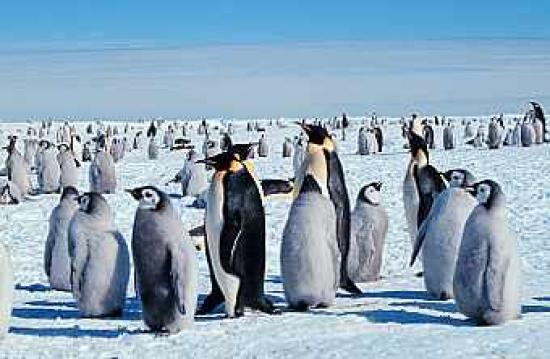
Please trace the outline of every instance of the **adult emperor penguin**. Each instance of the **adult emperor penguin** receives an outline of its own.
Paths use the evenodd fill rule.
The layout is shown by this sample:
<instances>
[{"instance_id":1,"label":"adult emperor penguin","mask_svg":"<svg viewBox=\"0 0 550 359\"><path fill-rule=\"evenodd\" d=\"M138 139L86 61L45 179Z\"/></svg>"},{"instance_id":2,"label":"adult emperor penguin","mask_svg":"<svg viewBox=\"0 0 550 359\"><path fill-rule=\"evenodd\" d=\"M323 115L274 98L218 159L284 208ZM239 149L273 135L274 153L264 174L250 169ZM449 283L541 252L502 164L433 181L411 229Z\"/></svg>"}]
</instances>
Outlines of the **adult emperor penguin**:
<instances>
[{"instance_id":1,"label":"adult emperor penguin","mask_svg":"<svg viewBox=\"0 0 550 359\"><path fill-rule=\"evenodd\" d=\"M69 225L69 251L71 258L71 276L72 292L82 316L87 317L114 317L122 315L129 278L129 252L125 241L121 233L113 228L111 210L106 200L98 193L91 192L78 196L79 208L72 218Z\"/></svg>"},{"instance_id":2,"label":"adult emperor penguin","mask_svg":"<svg viewBox=\"0 0 550 359\"><path fill-rule=\"evenodd\" d=\"M197 299L198 273L198 263L195 252L190 240L184 237L183 225L179 214L166 194L155 187L146 186L133 189L127 191L140 203L135 215L132 238L132 252L136 275L137 291L142 304L143 318L146 325L153 331L157 332L166 331L170 333L175 333L193 323Z\"/></svg>"},{"instance_id":3,"label":"adult emperor penguin","mask_svg":"<svg viewBox=\"0 0 550 359\"><path fill-rule=\"evenodd\" d=\"M546 137L547 131L545 115L541 105L536 102L531 101L530 103L532 106L534 114L534 119L538 119L542 124L542 132L543 142L549 142L549 141Z\"/></svg>"},{"instance_id":4,"label":"adult emperor penguin","mask_svg":"<svg viewBox=\"0 0 550 359\"><path fill-rule=\"evenodd\" d=\"M453 297L453 278L461 240L465 222L476 205L475 201L465 188L473 184L475 180L474 176L468 171L463 169L456 169L445 172L444 176L449 182L450 187L441 193L436 199L426 219L419 229L410 263L412 266L421 248L423 254L422 258L424 283L429 296L443 301Z\"/></svg>"},{"instance_id":5,"label":"adult emperor penguin","mask_svg":"<svg viewBox=\"0 0 550 359\"><path fill-rule=\"evenodd\" d=\"M349 277L347 270L347 262L349 249L350 235L350 204L342 166L339 158L334 148L334 143L326 129L320 126L298 123L308 136L308 142L305 159L295 179L295 193L299 193L304 177L315 168L315 172L323 171L327 173L326 177L327 181L326 186L321 187L323 194L329 197L335 208L336 216L337 242L341 253L341 258L340 287L352 294L361 294L361 291Z\"/></svg>"},{"instance_id":6,"label":"adult emperor penguin","mask_svg":"<svg viewBox=\"0 0 550 359\"><path fill-rule=\"evenodd\" d=\"M78 209L78 191L73 187L69 187L64 188L60 198L59 204L54 208L49 218L49 228L45 246L44 259L44 266L45 272L48 277L51 288L56 290L71 291L71 260L69 254L68 234L69 224L74 214Z\"/></svg>"},{"instance_id":7,"label":"adult emperor penguin","mask_svg":"<svg viewBox=\"0 0 550 359\"><path fill-rule=\"evenodd\" d=\"M8 331L12 311L12 307L14 290L14 281L13 270L10 253L7 246L0 240L0 340L4 337Z\"/></svg>"},{"instance_id":8,"label":"adult emperor penguin","mask_svg":"<svg viewBox=\"0 0 550 359\"><path fill-rule=\"evenodd\" d=\"M79 180L79 172L77 166L77 161L67 144L61 144L58 146L59 152L57 158L60 168L60 187L63 188L68 186L77 187Z\"/></svg>"},{"instance_id":9,"label":"adult emperor penguin","mask_svg":"<svg viewBox=\"0 0 550 359\"><path fill-rule=\"evenodd\" d=\"M498 184L491 180L485 180L475 184L471 191L479 203L472 212L465 224L454 277L454 291L457 308L463 314L475 320L480 324L500 324L508 320L518 318L521 313L521 266L518 248L517 237L507 225L507 211L505 205L505 196Z\"/></svg>"},{"instance_id":10,"label":"adult emperor penguin","mask_svg":"<svg viewBox=\"0 0 550 359\"><path fill-rule=\"evenodd\" d=\"M348 271L351 279L356 282L366 282L377 281L380 277L380 272L385 240L388 228L388 215L381 203L380 191L382 184L381 182L373 182L363 187L358 194L355 207L351 214L351 235L348 262Z\"/></svg>"},{"instance_id":11,"label":"adult emperor penguin","mask_svg":"<svg viewBox=\"0 0 550 359\"><path fill-rule=\"evenodd\" d=\"M281 275L285 296L290 308L301 311L306 310L310 307L327 307L333 303L339 285L340 267L340 252L337 244L336 231L336 219L335 208L326 194L327 190L322 190L327 184L328 174L325 168L310 168L303 181L298 195L292 204L283 234L280 256Z\"/></svg>"},{"instance_id":12,"label":"adult emperor penguin","mask_svg":"<svg viewBox=\"0 0 550 359\"><path fill-rule=\"evenodd\" d=\"M100 144L93 160L89 168L90 192L105 193L110 194L115 193L117 184L115 164L113 159L109 152L105 150L105 138L100 138Z\"/></svg>"},{"instance_id":13,"label":"adult emperor penguin","mask_svg":"<svg viewBox=\"0 0 550 359\"><path fill-rule=\"evenodd\" d=\"M203 304L200 313L207 312L225 300L225 310L228 317L240 316L244 314L244 308L248 307L272 314L277 312L272 303L264 295L265 253L265 214L262 201L261 189L245 161L240 161L240 155L230 150L200 161L210 165L215 168L208 194L205 223L207 250L206 252L211 275L212 291Z\"/></svg>"},{"instance_id":14,"label":"adult emperor penguin","mask_svg":"<svg viewBox=\"0 0 550 359\"><path fill-rule=\"evenodd\" d=\"M37 179L39 187L41 193L52 193L60 191L60 179L61 173L59 163L57 160L57 151L52 143L43 140L40 145L40 149L38 152L38 164L37 169L38 175Z\"/></svg>"}]
</instances>

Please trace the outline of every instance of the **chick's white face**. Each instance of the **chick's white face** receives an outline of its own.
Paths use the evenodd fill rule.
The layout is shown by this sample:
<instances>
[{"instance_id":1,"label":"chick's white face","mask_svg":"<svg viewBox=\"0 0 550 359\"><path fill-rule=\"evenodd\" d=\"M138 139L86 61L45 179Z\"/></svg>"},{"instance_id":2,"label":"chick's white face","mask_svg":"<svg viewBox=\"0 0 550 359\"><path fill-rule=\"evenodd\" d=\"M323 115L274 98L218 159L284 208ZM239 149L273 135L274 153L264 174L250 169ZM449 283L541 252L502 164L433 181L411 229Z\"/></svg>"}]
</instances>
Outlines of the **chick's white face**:
<instances>
[{"instance_id":1,"label":"chick's white face","mask_svg":"<svg viewBox=\"0 0 550 359\"><path fill-rule=\"evenodd\" d=\"M454 170L451 174L451 177L449 183L450 187L461 187L463 184L465 179L463 173L455 171Z\"/></svg>"},{"instance_id":2,"label":"chick's white face","mask_svg":"<svg viewBox=\"0 0 550 359\"><path fill-rule=\"evenodd\" d=\"M141 198L139 201L139 208L142 209L147 209L151 210L156 209L157 206L160 201L160 198L158 194L154 190L147 188L148 189L143 189L141 193Z\"/></svg>"},{"instance_id":3,"label":"chick's white face","mask_svg":"<svg viewBox=\"0 0 550 359\"><path fill-rule=\"evenodd\" d=\"M491 188L489 185L485 184L480 184L477 190L476 199L482 204L488 203L487 202L491 193Z\"/></svg>"},{"instance_id":4,"label":"chick's white face","mask_svg":"<svg viewBox=\"0 0 550 359\"><path fill-rule=\"evenodd\" d=\"M376 190L377 189L371 186L367 188L364 193L365 197L370 203L375 204L380 204L381 200L380 192Z\"/></svg>"}]
</instances>

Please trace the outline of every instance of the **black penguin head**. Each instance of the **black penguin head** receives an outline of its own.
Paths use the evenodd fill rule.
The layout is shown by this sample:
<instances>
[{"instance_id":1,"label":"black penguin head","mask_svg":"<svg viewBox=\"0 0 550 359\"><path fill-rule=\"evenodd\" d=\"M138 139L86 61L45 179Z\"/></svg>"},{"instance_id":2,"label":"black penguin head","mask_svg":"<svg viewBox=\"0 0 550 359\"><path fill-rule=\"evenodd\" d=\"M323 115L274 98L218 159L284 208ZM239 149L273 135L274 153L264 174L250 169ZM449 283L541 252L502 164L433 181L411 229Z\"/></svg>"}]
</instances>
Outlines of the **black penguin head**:
<instances>
[{"instance_id":1,"label":"black penguin head","mask_svg":"<svg viewBox=\"0 0 550 359\"><path fill-rule=\"evenodd\" d=\"M382 186L382 182L372 182L362 187L359 193L358 197L358 201L367 203L372 205L376 205L380 204L381 200L380 195L380 191Z\"/></svg>"},{"instance_id":2,"label":"black penguin head","mask_svg":"<svg viewBox=\"0 0 550 359\"><path fill-rule=\"evenodd\" d=\"M228 151L230 153L238 156L238 160L242 161L248 159L255 144L256 143L235 143L237 144L232 144Z\"/></svg>"},{"instance_id":3,"label":"black penguin head","mask_svg":"<svg viewBox=\"0 0 550 359\"><path fill-rule=\"evenodd\" d=\"M66 199L73 201L78 202L79 194L78 190L75 187L71 186L66 186L68 187L64 187L60 198L60 202Z\"/></svg>"},{"instance_id":4,"label":"black penguin head","mask_svg":"<svg viewBox=\"0 0 550 359\"><path fill-rule=\"evenodd\" d=\"M473 185L476 180L475 176L467 170L463 169L451 169L441 174L449 184L450 187L457 187L465 188Z\"/></svg>"},{"instance_id":5,"label":"black penguin head","mask_svg":"<svg viewBox=\"0 0 550 359\"><path fill-rule=\"evenodd\" d=\"M417 157L419 153L424 153L427 159L429 159L429 153L428 151L426 142L424 138L418 135L413 131L409 130L407 134L409 142L409 147L413 158Z\"/></svg>"},{"instance_id":6,"label":"black penguin head","mask_svg":"<svg viewBox=\"0 0 550 359\"><path fill-rule=\"evenodd\" d=\"M505 197L503 192L499 184L492 180L487 179L473 184L469 189L470 194L475 197L480 204L484 206L488 209L496 208L505 205Z\"/></svg>"},{"instance_id":7,"label":"black penguin head","mask_svg":"<svg viewBox=\"0 0 550 359\"><path fill-rule=\"evenodd\" d=\"M57 147L60 152L68 152L70 149L69 145L65 143L60 143Z\"/></svg>"},{"instance_id":8,"label":"black penguin head","mask_svg":"<svg viewBox=\"0 0 550 359\"><path fill-rule=\"evenodd\" d=\"M100 194L95 192L88 192L83 194L78 197L79 210L88 214L91 215L110 216L110 208L107 202L104 197Z\"/></svg>"},{"instance_id":9,"label":"black penguin head","mask_svg":"<svg viewBox=\"0 0 550 359\"><path fill-rule=\"evenodd\" d=\"M234 162L239 161L239 155L233 152L227 151L228 152L223 152L211 157L210 157L196 161L195 163L204 163L213 167L217 171L228 171L231 167Z\"/></svg>"},{"instance_id":10,"label":"black penguin head","mask_svg":"<svg viewBox=\"0 0 550 359\"><path fill-rule=\"evenodd\" d=\"M302 128L308 137L308 141L311 143L322 146L328 140L332 141L329 133L324 127L316 125L312 125L303 123L298 123Z\"/></svg>"},{"instance_id":11,"label":"black penguin head","mask_svg":"<svg viewBox=\"0 0 550 359\"><path fill-rule=\"evenodd\" d=\"M157 188L153 186L144 186L131 189L126 189L126 192L130 193L134 199L138 201L140 209L152 210L156 211L165 208L169 203L169 198L164 192Z\"/></svg>"}]
</instances>

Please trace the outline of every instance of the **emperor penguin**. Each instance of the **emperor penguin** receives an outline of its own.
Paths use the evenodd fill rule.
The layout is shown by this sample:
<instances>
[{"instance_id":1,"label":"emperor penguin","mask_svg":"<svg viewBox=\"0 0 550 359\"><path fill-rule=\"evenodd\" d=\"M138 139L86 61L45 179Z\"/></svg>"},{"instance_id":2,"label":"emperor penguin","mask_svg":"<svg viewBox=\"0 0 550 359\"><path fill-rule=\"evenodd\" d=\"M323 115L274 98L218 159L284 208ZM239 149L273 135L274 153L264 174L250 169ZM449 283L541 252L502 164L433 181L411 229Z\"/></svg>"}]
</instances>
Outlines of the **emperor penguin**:
<instances>
[{"instance_id":1,"label":"emperor penguin","mask_svg":"<svg viewBox=\"0 0 550 359\"><path fill-rule=\"evenodd\" d=\"M2 180L0 183L0 205L15 205L21 203L23 200L23 196L21 192L17 186L12 181L6 180Z\"/></svg>"},{"instance_id":2,"label":"emperor penguin","mask_svg":"<svg viewBox=\"0 0 550 359\"><path fill-rule=\"evenodd\" d=\"M111 194L116 192L117 181L116 180L116 170L114 161L110 153L105 150L101 144L89 168L89 174L90 190L91 192Z\"/></svg>"},{"instance_id":3,"label":"emperor penguin","mask_svg":"<svg viewBox=\"0 0 550 359\"><path fill-rule=\"evenodd\" d=\"M515 146L521 146L521 125L519 121L517 121L513 131L512 144Z\"/></svg>"},{"instance_id":4,"label":"emperor penguin","mask_svg":"<svg viewBox=\"0 0 550 359\"><path fill-rule=\"evenodd\" d=\"M284 142L283 143L282 157L284 158L288 158L292 156L293 146L290 138L286 137Z\"/></svg>"},{"instance_id":5,"label":"emperor penguin","mask_svg":"<svg viewBox=\"0 0 550 359\"><path fill-rule=\"evenodd\" d=\"M539 121L542 125L542 141L545 142L549 142L549 141L546 137L547 131L545 115L543 109L539 103L532 101L530 103L533 109L534 115L534 119Z\"/></svg>"},{"instance_id":6,"label":"emperor penguin","mask_svg":"<svg viewBox=\"0 0 550 359\"><path fill-rule=\"evenodd\" d=\"M61 172L58 160L57 159L57 151L53 145L53 144L47 141L41 141L41 148L38 152L38 167L37 169L38 175L37 179L39 187L41 193L52 193L59 192L60 188L60 180Z\"/></svg>"},{"instance_id":7,"label":"emperor penguin","mask_svg":"<svg viewBox=\"0 0 550 359\"><path fill-rule=\"evenodd\" d=\"M154 332L166 331L170 333L176 333L193 323L197 301L198 273L198 262L193 245L189 239L184 236L183 224L179 214L166 194L155 187L147 186L127 190L139 204L135 215L132 238L132 249L138 294L142 304L143 319L146 325Z\"/></svg>"},{"instance_id":8,"label":"emperor penguin","mask_svg":"<svg viewBox=\"0 0 550 359\"><path fill-rule=\"evenodd\" d=\"M473 126L471 122L472 121L467 121L467 122L464 129L464 139L469 139L473 137L474 137L475 134Z\"/></svg>"},{"instance_id":9,"label":"emperor penguin","mask_svg":"<svg viewBox=\"0 0 550 359\"><path fill-rule=\"evenodd\" d=\"M524 121L521 127L521 143L523 147L529 147L534 143L535 139L535 133L532 125L528 120L524 120Z\"/></svg>"},{"instance_id":10,"label":"emperor penguin","mask_svg":"<svg viewBox=\"0 0 550 359\"><path fill-rule=\"evenodd\" d=\"M443 131L443 145L445 150L450 150L455 148L455 144L454 129L452 125L449 121Z\"/></svg>"},{"instance_id":11,"label":"emperor penguin","mask_svg":"<svg viewBox=\"0 0 550 359\"><path fill-rule=\"evenodd\" d=\"M257 180L251 170L251 164L241 158L239 154L229 151L199 161L212 166L215 170L208 193L205 221L207 258L211 275L212 291L203 303L200 312L205 312L212 309L224 300L226 314L230 318L244 315L244 307L255 309L274 315L278 311L264 294L265 254L265 214L262 199L262 193Z\"/></svg>"},{"instance_id":12,"label":"emperor penguin","mask_svg":"<svg viewBox=\"0 0 550 359\"><path fill-rule=\"evenodd\" d=\"M38 141L34 138L27 138L24 142L24 159L28 166L29 166L29 171L35 162L36 154L38 150Z\"/></svg>"},{"instance_id":13,"label":"emperor penguin","mask_svg":"<svg viewBox=\"0 0 550 359\"><path fill-rule=\"evenodd\" d=\"M199 154L191 149L187 155L187 158L183 167L176 175L172 182L180 182L181 184L182 196L188 196L197 197L203 194L208 189L207 174L205 164L196 162L201 159Z\"/></svg>"},{"instance_id":14,"label":"emperor penguin","mask_svg":"<svg viewBox=\"0 0 550 359\"><path fill-rule=\"evenodd\" d=\"M29 176L29 165L24 159L24 158L15 147L15 139L11 138L9 144L6 148L8 155L6 161L6 165L8 177L8 180L14 184L19 190L22 195L30 194L31 188L31 182Z\"/></svg>"},{"instance_id":15,"label":"emperor penguin","mask_svg":"<svg viewBox=\"0 0 550 359\"><path fill-rule=\"evenodd\" d=\"M327 189L323 192L322 187L326 187L328 174L325 168L310 168L303 181L298 196L293 200L284 231L281 245L280 258L281 276L285 297L290 308L301 311L306 310L310 307L327 307L333 303L339 286L340 264L341 255L337 244L336 231L336 216L335 209L327 195Z\"/></svg>"},{"instance_id":16,"label":"emperor penguin","mask_svg":"<svg viewBox=\"0 0 550 359\"><path fill-rule=\"evenodd\" d=\"M501 143L501 132L499 126L495 120L493 118L489 124L488 128L487 143L489 149L497 149L500 147Z\"/></svg>"},{"instance_id":17,"label":"emperor penguin","mask_svg":"<svg viewBox=\"0 0 550 359\"><path fill-rule=\"evenodd\" d=\"M463 169L456 169L445 172L444 176L450 187L442 192L435 200L427 217L420 227L416 239L410 264L413 265L422 247L422 262L425 287L430 297L440 300L446 300L453 297L453 278L461 240L465 222L475 206L475 201L465 188L473 184L475 180L474 176L468 171Z\"/></svg>"},{"instance_id":18,"label":"emperor penguin","mask_svg":"<svg viewBox=\"0 0 550 359\"><path fill-rule=\"evenodd\" d=\"M148 159L150 160L154 160L158 159L159 151L159 150L158 146L154 137L151 137L149 142L148 149Z\"/></svg>"},{"instance_id":19,"label":"emperor penguin","mask_svg":"<svg viewBox=\"0 0 550 359\"><path fill-rule=\"evenodd\" d=\"M0 340L7 334L11 317L14 292L14 283L13 268L10 253L8 247L0 240Z\"/></svg>"},{"instance_id":20,"label":"emperor penguin","mask_svg":"<svg viewBox=\"0 0 550 359\"><path fill-rule=\"evenodd\" d=\"M327 130L321 126L298 123L308 136L308 142L305 159L295 179L295 194L299 193L303 180L312 168L316 168L316 172L322 171L327 173L325 186L321 187L323 194L330 199L335 209L336 217L337 243L341 253L340 278L340 287L348 292L356 295L362 292L348 276L347 266L350 238L350 204L342 165L334 147L334 143Z\"/></svg>"},{"instance_id":21,"label":"emperor penguin","mask_svg":"<svg viewBox=\"0 0 550 359\"><path fill-rule=\"evenodd\" d=\"M301 134L300 136L296 137L294 143L293 166L294 174L295 178L297 174L298 173L303 162L305 157L305 144L304 139Z\"/></svg>"},{"instance_id":22,"label":"emperor penguin","mask_svg":"<svg viewBox=\"0 0 550 359\"><path fill-rule=\"evenodd\" d=\"M373 128L373 132L376 140L377 147L376 151L379 153L383 152L384 138L383 132L381 127L377 125Z\"/></svg>"},{"instance_id":23,"label":"emperor penguin","mask_svg":"<svg viewBox=\"0 0 550 359\"><path fill-rule=\"evenodd\" d=\"M90 162L92 159L92 157L89 143L85 143L82 150L82 162Z\"/></svg>"},{"instance_id":24,"label":"emperor penguin","mask_svg":"<svg viewBox=\"0 0 550 359\"><path fill-rule=\"evenodd\" d=\"M365 146L365 150L367 155L376 153L378 149L378 145L376 136L372 129L371 130L370 128L366 130L365 140L366 138Z\"/></svg>"},{"instance_id":25,"label":"emperor penguin","mask_svg":"<svg viewBox=\"0 0 550 359\"><path fill-rule=\"evenodd\" d=\"M67 144L61 144L57 147L59 148L59 153L57 154L57 158L60 168L60 187L63 188L69 186L73 187L77 187L79 182L79 171L77 167L77 161Z\"/></svg>"},{"instance_id":26,"label":"emperor penguin","mask_svg":"<svg viewBox=\"0 0 550 359\"><path fill-rule=\"evenodd\" d=\"M45 246L44 259L44 266L45 272L49 280L50 288L63 291L71 291L71 260L69 254L69 237L68 232L69 228L69 224L74 214L78 209L78 191L73 187L69 186L64 188L60 198L59 204L54 208L49 218L49 228Z\"/></svg>"},{"instance_id":27,"label":"emperor penguin","mask_svg":"<svg viewBox=\"0 0 550 359\"><path fill-rule=\"evenodd\" d=\"M122 315L125 301L130 269L128 247L121 233L113 228L111 209L106 201L100 193L90 192L78 197L79 208L72 217L69 226L69 251L71 258L71 276L72 292L82 317L117 317Z\"/></svg>"},{"instance_id":28,"label":"emperor penguin","mask_svg":"<svg viewBox=\"0 0 550 359\"><path fill-rule=\"evenodd\" d=\"M385 240L388 228L388 216L387 212L381 203L380 191L382 186L382 182L373 182L361 188L357 198L355 207L351 214L351 234L348 264L348 271L352 280L356 282L370 282L379 280L384 248Z\"/></svg>"},{"instance_id":29,"label":"emperor penguin","mask_svg":"<svg viewBox=\"0 0 550 359\"><path fill-rule=\"evenodd\" d=\"M268 157L269 153L269 145L267 139L264 134L262 134L259 140L258 151L258 156L261 157Z\"/></svg>"},{"instance_id":30,"label":"emperor penguin","mask_svg":"<svg viewBox=\"0 0 550 359\"><path fill-rule=\"evenodd\" d=\"M544 140L543 124L542 123L540 119L534 117L533 122L533 127L535 135L535 141L533 141L537 144L542 144Z\"/></svg>"},{"instance_id":31,"label":"emperor penguin","mask_svg":"<svg viewBox=\"0 0 550 359\"><path fill-rule=\"evenodd\" d=\"M358 132L358 142L357 144L358 148L357 153L360 155L366 155L367 153L367 145L366 147L367 138L366 134L367 128L365 127L361 127Z\"/></svg>"},{"instance_id":32,"label":"emperor penguin","mask_svg":"<svg viewBox=\"0 0 550 359\"><path fill-rule=\"evenodd\" d=\"M505 205L505 196L499 184L491 180L484 180L472 186L471 193L479 203L474 209L468 218L465 224L457 262L453 285L457 308L464 315L475 320L479 324L486 324L491 325L500 324L508 320L519 318L521 314L521 265L518 248L517 237L509 227L507 223L507 211Z\"/></svg>"}]
</instances>

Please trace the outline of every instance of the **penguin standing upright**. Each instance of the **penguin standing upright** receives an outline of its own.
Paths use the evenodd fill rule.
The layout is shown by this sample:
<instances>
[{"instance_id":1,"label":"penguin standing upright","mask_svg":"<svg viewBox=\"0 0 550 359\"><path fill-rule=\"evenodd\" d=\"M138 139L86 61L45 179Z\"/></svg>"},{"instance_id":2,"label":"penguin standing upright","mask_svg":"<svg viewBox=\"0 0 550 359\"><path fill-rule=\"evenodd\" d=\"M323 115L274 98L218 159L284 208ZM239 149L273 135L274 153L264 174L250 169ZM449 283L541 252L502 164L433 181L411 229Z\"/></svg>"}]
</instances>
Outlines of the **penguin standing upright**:
<instances>
[{"instance_id":1,"label":"penguin standing upright","mask_svg":"<svg viewBox=\"0 0 550 359\"><path fill-rule=\"evenodd\" d=\"M300 135L301 136L295 138L294 145L293 166L294 174L295 178L297 174L298 173L303 162L305 157L305 146L303 137Z\"/></svg>"},{"instance_id":2,"label":"penguin standing upright","mask_svg":"<svg viewBox=\"0 0 550 359\"><path fill-rule=\"evenodd\" d=\"M308 168L299 193L292 204L284 230L281 246L280 257L281 275L285 296L290 308L301 311L306 310L310 307L326 307L333 303L339 285L340 265L340 252L337 245L336 230L336 216L334 206L326 195L327 189L323 191L321 187L326 187L328 174L325 168L312 166Z\"/></svg>"},{"instance_id":3,"label":"penguin standing upright","mask_svg":"<svg viewBox=\"0 0 550 359\"><path fill-rule=\"evenodd\" d=\"M0 240L0 340L4 337L8 331L11 317L14 291L14 282L13 269L9 250L5 244Z\"/></svg>"},{"instance_id":4,"label":"penguin standing upright","mask_svg":"<svg viewBox=\"0 0 550 359\"><path fill-rule=\"evenodd\" d=\"M209 188L205 220L207 255L211 272L212 292L205 300L201 312L212 309L225 298L225 310L229 318L244 315L244 308L248 307L272 314L278 312L264 294L265 254L265 214L262 201L262 193L249 165L237 153L229 151L199 161L214 167L215 171ZM220 291L224 296L220 299Z\"/></svg>"},{"instance_id":5,"label":"penguin standing upright","mask_svg":"<svg viewBox=\"0 0 550 359\"><path fill-rule=\"evenodd\" d=\"M78 198L79 208L71 219L69 226L69 251L71 258L71 276L72 292L82 316L87 317L114 317L122 315L125 301L130 268L129 259L129 252L125 241L121 233L112 227L112 217L111 210L107 202L99 193L84 193Z\"/></svg>"},{"instance_id":6,"label":"penguin standing upright","mask_svg":"<svg viewBox=\"0 0 550 359\"><path fill-rule=\"evenodd\" d=\"M148 159L150 160L154 160L158 159L159 151L159 150L158 146L154 137L151 137L149 142L148 149Z\"/></svg>"},{"instance_id":7,"label":"penguin standing upright","mask_svg":"<svg viewBox=\"0 0 550 359\"><path fill-rule=\"evenodd\" d=\"M485 180L475 184L472 188L471 193L479 202L468 218L465 224L456 267L453 284L456 303L458 310L463 314L475 320L480 324L500 324L508 320L519 318L521 311L521 266L516 235L509 228L507 222L507 214L504 194L498 184L491 180Z\"/></svg>"},{"instance_id":8,"label":"penguin standing upright","mask_svg":"<svg viewBox=\"0 0 550 359\"><path fill-rule=\"evenodd\" d=\"M443 145L445 150L450 150L455 148L454 128L452 126L450 122L448 122L447 126L444 128L443 133Z\"/></svg>"},{"instance_id":9,"label":"penguin standing upright","mask_svg":"<svg viewBox=\"0 0 550 359\"><path fill-rule=\"evenodd\" d=\"M528 120L524 120L524 121L521 127L521 143L523 147L529 147L534 143L535 139L535 133L532 125Z\"/></svg>"},{"instance_id":10,"label":"penguin standing upright","mask_svg":"<svg viewBox=\"0 0 550 359\"><path fill-rule=\"evenodd\" d=\"M337 240L341 255L340 287L345 290L353 294L359 294L362 292L349 277L347 270L347 265L350 237L350 204L342 166L339 157L335 150L333 141L326 129L320 126L298 123L308 136L308 141L306 157L295 179L295 193L299 193L302 182L305 177L307 169L312 167L323 168L327 173L326 193L322 193L328 195L335 208L336 218ZM325 192L325 187L321 189Z\"/></svg>"},{"instance_id":11,"label":"penguin standing upright","mask_svg":"<svg viewBox=\"0 0 550 359\"><path fill-rule=\"evenodd\" d=\"M380 272L382 261L385 239L388 228L388 214L381 204L380 193L382 182L373 182L363 187L360 191L357 197L356 205L351 214L351 234L348 264L348 271L352 280L358 282L366 282L377 281L380 277Z\"/></svg>"},{"instance_id":12,"label":"penguin standing upright","mask_svg":"<svg viewBox=\"0 0 550 359\"><path fill-rule=\"evenodd\" d=\"M8 145L6 149L8 153L8 156L6 160L6 165L8 177L8 180L18 187L19 191L23 195L29 194L31 190L31 182L29 176L29 164L27 164L23 157L15 147L16 137L11 137Z\"/></svg>"},{"instance_id":13,"label":"penguin standing upright","mask_svg":"<svg viewBox=\"0 0 550 359\"><path fill-rule=\"evenodd\" d=\"M530 104L532 105L534 114L534 119L538 120L541 122L542 126L542 141L545 142L550 142L549 138L548 140L546 134L548 133L546 125L546 121L543 109L542 109L541 105L536 102L531 101Z\"/></svg>"},{"instance_id":14,"label":"penguin standing upright","mask_svg":"<svg viewBox=\"0 0 550 359\"><path fill-rule=\"evenodd\" d=\"M293 148L290 138L286 137L284 142L283 144L282 157L284 158L288 158L292 156L292 152Z\"/></svg>"},{"instance_id":15,"label":"penguin standing upright","mask_svg":"<svg viewBox=\"0 0 550 359\"><path fill-rule=\"evenodd\" d=\"M453 297L453 278L464 224L475 205L475 201L464 188L473 184L475 179L469 171L461 169L456 169L445 172L444 176L449 182L450 187L441 193L436 199L426 219L419 229L412 256L411 265L413 265L417 255L422 247L423 273L424 283L429 296L443 301Z\"/></svg>"},{"instance_id":16,"label":"penguin standing upright","mask_svg":"<svg viewBox=\"0 0 550 359\"><path fill-rule=\"evenodd\" d=\"M382 129L380 126L376 126L373 128L373 132L376 139L377 147L377 152L380 153L383 151L384 138L383 134Z\"/></svg>"},{"instance_id":17,"label":"penguin standing upright","mask_svg":"<svg viewBox=\"0 0 550 359\"><path fill-rule=\"evenodd\" d=\"M494 119L492 119L488 126L487 145L489 149L497 149L500 147L501 143L501 132L498 125Z\"/></svg>"},{"instance_id":18,"label":"penguin standing upright","mask_svg":"<svg viewBox=\"0 0 550 359\"><path fill-rule=\"evenodd\" d=\"M172 182L180 182L181 184L182 196L190 196L197 197L203 194L208 189L207 174L204 163L196 163L200 159L200 155L191 149L187 155L187 158L183 167L176 175Z\"/></svg>"},{"instance_id":19,"label":"penguin standing upright","mask_svg":"<svg viewBox=\"0 0 550 359\"><path fill-rule=\"evenodd\" d=\"M77 166L77 162L73 154L70 150L69 146L65 144L58 145L59 151L57 158L60 169L60 188L62 189L68 186L77 187L79 180L79 174Z\"/></svg>"},{"instance_id":20,"label":"penguin standing upright","mask_svg":"<svg viewBox=\"0 0 550 359\"><path fill-rule=\"evenodd\" d=\"M60 191L60 179L61 173L59 163L57 159L57 151L51 143L47 141L42 141L41 148L38 152L39 159L37 169L38 175L37 179L41 193L52 193Z\"/></svg>"},{"instance_id":21,"label":"penguin standing upright","mask_svg":"<svg viewBox=\"0 0 550 359\"><path fill-rule=\"evenodd\" d=\"M115 164L113 159L109 152L106 151L104 145L104 139L101 139L98 151L95 156L89 168L90 192L105 193L110 194L115 193L117 184Z\"/></svg>"},{"instance_id":22,"label":"penguin standing upright","mask_svg":"<svg viewBox=\"0 0 550 359\"><path fill-rule=\"evenodd\" d=\"M69 224L72 217L78 208L78 191L73 187L65 187L60 198L59 204L54 208L49 218L49 228L45 246L44 259L44 266L45 272L48 277L51 288L56 290L71 291L71 260L69 255L68 232Z\"/></svg>"},{"instance_id":23,"label":"penguin standing upright","mask_svg":"<svg viewBox=\"0 0 550 359\"><path fill-rule=\"evenodd\" d=\"M186 326L193 323L197 299L198 271L198 262L191 242L184 237L183 225L180 216L165 193L152 186L146 186L127 191L140 203L135 215L132 239L132 251L136 274L137 291L142 304L143 318L147 326L155 332L166 330L170 333L178 332Z\"/></svg>"},{"instance_id":24,"label":"penguin standing upright","mask_svg":"<svg viewBox=\"0 0 550 359\"><path fill-rule=\"evenodd\" d=\"M263 133L259 139L258 152L259 157L268 157L269 153L269 145L267 139Z\"/></svg>"}]
</instances>

